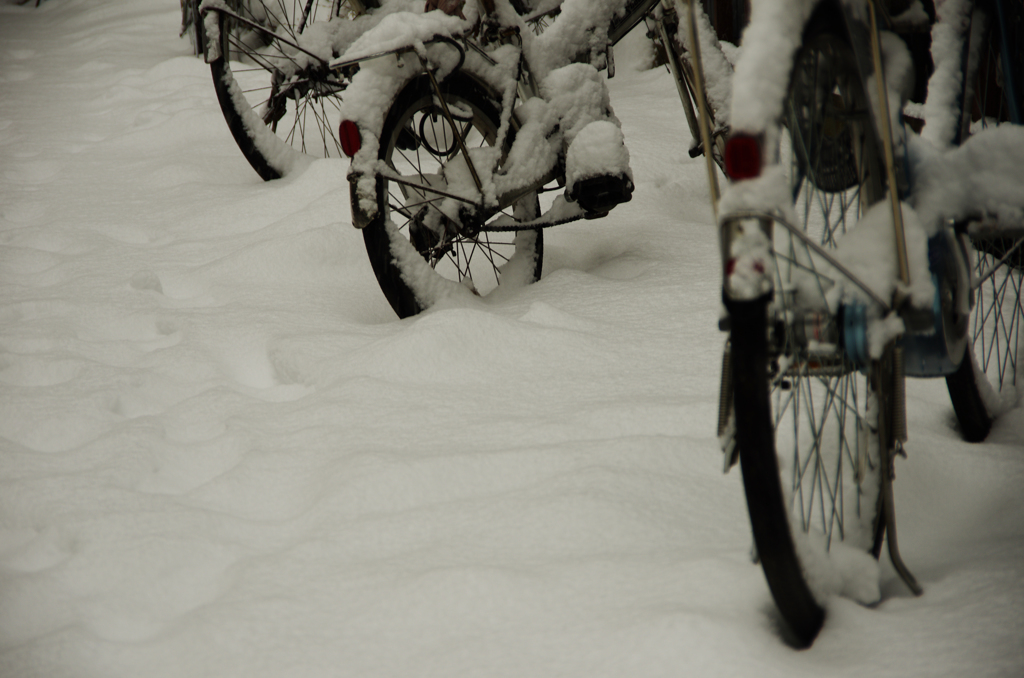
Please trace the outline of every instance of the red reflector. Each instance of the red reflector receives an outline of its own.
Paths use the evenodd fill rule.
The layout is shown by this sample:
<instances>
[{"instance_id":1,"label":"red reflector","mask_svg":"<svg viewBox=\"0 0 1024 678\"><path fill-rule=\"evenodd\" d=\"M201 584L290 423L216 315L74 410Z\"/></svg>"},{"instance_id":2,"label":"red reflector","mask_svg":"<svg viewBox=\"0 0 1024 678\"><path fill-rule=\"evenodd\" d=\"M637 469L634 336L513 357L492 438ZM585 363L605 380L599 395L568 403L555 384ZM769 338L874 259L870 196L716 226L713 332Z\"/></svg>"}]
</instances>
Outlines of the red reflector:
<instances>
[{"instance_id":1,"label":"red reflector","mask_svg":"<svg viewBox=\"0 0 1024 678\"><path fill-rule=\"evenodd\" d=\"M352 157L361 149L361 136L356 123L350 120L343 120L339 126L339 138L342 149L346 156Z\"/></svg>"},{"instance_id":2,"label":"red reflector","mask_svg":"<svg viewBox=\"0 0 1024 678\"><path fill-rule=\"evenodd\" d=\"M725 146L724 158L726 171L730 178L734 180L740 180L753 178L759 176L761 169L761 161L760 144L757 138L749 135L737 134L728 139Z\"/></svg>"}]
</instances>

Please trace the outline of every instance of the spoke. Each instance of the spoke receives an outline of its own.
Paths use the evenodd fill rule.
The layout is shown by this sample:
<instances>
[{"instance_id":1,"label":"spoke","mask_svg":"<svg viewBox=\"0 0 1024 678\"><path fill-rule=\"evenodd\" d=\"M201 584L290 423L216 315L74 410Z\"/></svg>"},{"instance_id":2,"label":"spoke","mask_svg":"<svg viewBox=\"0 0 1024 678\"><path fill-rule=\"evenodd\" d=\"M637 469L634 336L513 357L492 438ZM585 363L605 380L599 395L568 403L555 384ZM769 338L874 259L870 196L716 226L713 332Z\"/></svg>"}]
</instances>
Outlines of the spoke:
<instances>
[{"instance_id":1,"label":"spoke","mask_svg":"<svg viewBox=\"0 0 1024 678\"><path fill-rule=\"evenodd\" d=\"M491 242L490 234L485 232L481 234L485 242L481 243L481 248L487 260L490 264L491 272L496 282L500 280L500 267L497 260L500 259L504 261L508 260L497 248L495 244ZM498 246L503 245L503 243L499 243Z\"/></svg>"},{"instance_id":2,"label":"spoke","mask_svg":"<svg viewBox=\"0 0 1024 678\"><path fill-rule=\"evenodd\" d=\"M425 196L421 196L425 199L418 202L407 202L403 203L389 201L389 205L394 209L398 209L407 211L420 206L425 205L433 206L440 212L439 208L433 205L440 199L436 198L426 198ZM394 193L390 193L389 195L396 197ZM412 218L411 211L409 218Z\"/></svg>"},{"instance_id":3,"label":"spoke","mask_svg":"<svg viewBox=\"0 0 1024 678\"><path fill-rule=\"evenodd\" d=\"M980 330L983 348L982 369L986 371L994 358L1000 386L1003 385L1008 357L1000 347L1001 343L1007 344L1006 353L1009 354L1013 327L1017 322L1017 313L1011 311L1010 328L1004 316L1004 302L1008 287L1017 287L1016 292L1019 299L1020 290L1012 279L1012 275L1008 274L998 281L993 277L989 279L987 287L991 296L991 302L987 305L982 294L977 305L981 317L976 322L976 331Z\"/></svg>"},{"instance_id":4,"label":"spoke","mask_svg":"<svg viewBox=\"0 0 1024 678\"><path fill-rule=\"evenodd\" d=\"M402 149L396 149L404 160L406 161L415 173L422 185L430 187L431 183L427 176L427 173L423 171L423 164L420 156L418 144L416 151L416 157L415 161L408 156ZM439 163L437 169L440 171L441 167ZM421 196L425 197L424 193L420 191ZM437 173L430 173L435 176ZM411 188L409 190L417 190Z\"/></svg>"},{"instance_id":5,"label":"spoke","mask_svg":"<svg viewBox=\"0 0 1024 678\"><path fill-rule=\"evenodd\" d=\"M480 246L476 239L471 240L462 240L461 251L464 255L464 271L463 276L472 280L472 276L470 267L474 256ZM466 251L467 245L469 245L468 250L468 254Z\"/></svg>"},{"instance_id":6,"label":"spoke","mask_svg":"<svg viewBox=\"0 0 1024 678\"><path fill-rule=\"evenodd\" d=\"M304 100L301 106L296 108L295 119L292 130L289 136L292 137L297 130L299 136L300 150L305 153L306 151L306 121L305 112L306 104Z\"/></svg>"},{"instance_id":7,"label":"spoke","mask_svg":"<svg viewBox=\"0 0 1024 678\"><path fill-rule=\"evenodd\" d=\"M234 33L229 33L228 39L229 45L235 47L238 52L244 54L251 59L264 70L271 73L279 69L272 60L281 60L297 67L301 66L294 56L288 54L278 48L272 48L275 50L269 53L254 50L249 47L239 39L238 35ZM257 69L244 69L249 72Z\"/></svg>"},{"instance_id":8,"label":"spoke","mask_svg":"<svg viewBox=\"0 0 1024 678\"><path fill-rule=\"evenodd\" d=\"M491 234L486 232L484 233L487 244L486 250L492 255L489 258L494 266L496 275L499 271L497 269L501 267L495 262L495 258L500 259L502 264L507 263L510 258L505 256L499 248L506 248L515 245L511 242L501 242L496 245L491 242Z\"/></svg>"},{"instance_id":9,"label":"spoke","mask_svg":"<svg viewBox=\"0 0 1024 678\"><path fill-rule=\"evenodd\" d=\"M318 106L309 105L309 110L316 120L319 133L323 147L324 157L330 157L330 150L327 143L329 138L334 143L334 138L327 133L329 126L326 111L321 101Z\"/></svg>"},{"instance_id":10,"label":"spoke","mask_svg":"<svg viewBox=\"0 0 1024 678\"><path fill-rule=\"evenodd\" d=\"M839 379L842 387L843 394L835 393L833 399L833 409L837 422L837 432L835 465L832 484L830 488L830 496L832 503L831 513L827 533L829 546L835 529L838 528L840 540L845 539L845 532L843 512L844 508L844 497L843 486L844 452L849 446L845 435L848 413L847 408L834 404L845 402L846 394L854 380L852 377L843 377Z\"/></svg>"},{"instance_id":11,"label":"spoke","mask_svg":"<svg viewBox=\"0 0 1024 678\"><path fill-rule=\"evenodd\" d=\"M790 254L786 255L776 252L775 256L777 261L780 260L792 265L790 271L794 268L814 275L817 280L817 284L820 294L824 300L825 289L821 282L827 281L830 287L836 283L834 279L819 272L813 265L813 261L810 250L804 245L804 251L807 255L807 259L811 261L811 265L805 264L798 260L795 254L792 244L796 242L795 239L790 238ZM791 278L785 282L792 283L793 281Z\"/></svg>"}]
</instances>

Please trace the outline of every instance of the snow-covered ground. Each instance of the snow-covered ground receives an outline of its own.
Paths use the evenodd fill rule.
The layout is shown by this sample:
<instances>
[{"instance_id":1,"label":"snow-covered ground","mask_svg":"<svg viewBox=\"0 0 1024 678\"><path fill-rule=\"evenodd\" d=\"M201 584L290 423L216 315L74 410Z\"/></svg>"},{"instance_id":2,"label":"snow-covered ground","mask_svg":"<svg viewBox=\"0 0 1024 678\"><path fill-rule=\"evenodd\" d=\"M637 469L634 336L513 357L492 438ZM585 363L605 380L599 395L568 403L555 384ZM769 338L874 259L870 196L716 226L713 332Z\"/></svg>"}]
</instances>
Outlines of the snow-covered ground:
<instances>
[{"instance_id":1,"label":"snow-covered ground","mask_svg":"<svg viewBox=\"0 0 1024 678\"><path fill-rule=\"evenodd\" d=\"M749 559L750 537L738 472L723 476L714 427L722 337L716 329L720 281L703 165L687 156L690 140L666 72L635 73L623 53L610 91L629 146L637 189L633 200L603 219L549 230L544 279L501 301L439 308L411 320L396 320L374 281L359 234L350 227L344 163L318 161L299 177L263 184L238 152L220 114L206 68L177 36L179 9L171 0L49 0L36 8L0 3L0 678L386 677L921 676L1022 676L1024 666L1024 410L1004 415L984 445L960 443L943 381L909 383L909 459L897 463L901 550L926 591L914 599L884 562L883 602L873 610L841 598L830 601L825 629L808 652L788 648L761 572Z\"/></svg>"}]
</instances>

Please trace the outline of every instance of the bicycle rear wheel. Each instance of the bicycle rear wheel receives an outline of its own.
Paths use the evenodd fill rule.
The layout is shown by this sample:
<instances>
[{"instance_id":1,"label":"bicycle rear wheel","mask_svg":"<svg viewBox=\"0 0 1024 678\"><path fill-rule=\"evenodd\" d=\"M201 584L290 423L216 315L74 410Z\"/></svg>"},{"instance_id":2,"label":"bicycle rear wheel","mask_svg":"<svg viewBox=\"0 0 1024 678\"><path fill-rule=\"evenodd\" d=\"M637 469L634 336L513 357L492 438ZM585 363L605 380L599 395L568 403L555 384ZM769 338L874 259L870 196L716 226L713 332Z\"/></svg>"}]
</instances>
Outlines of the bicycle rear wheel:
<instances>
[{"instance_id":1,"label":"bicycle rear wheel","mask_svg":"<svg viewBox=\"0 0 1024 678\"><path fill-rule=\"evenodd\" d=\"M994 418L1003 407L1016 401L1019 396L1023 341L1024 307L1021 292L1024 276L1024 224L1017 224L1014 230L1004 235L983 234L969 228L976 281L981 281L975 292L969 332L971 347L957 372L947 377L947 387L964 439L970 442L981 442L988 436ZM994 3L982 3L985 13L975 18L985 22L979 49L967 51L977 56L977 61L965 65L965 78L970 84L962 115L961 140L992 126L1021 123L1020 115L1024 108L1024 34L1024 9L1017 3L1002 3L1005 14L1001 27Z\"/></svg>"},{"instance_id":2,"label":"bicycle rear wheel","mask_svg":"<svg viewBox=\"0 0 1024 678\"><path fill-rule=\"evenodd\" d=\"M237 144L249 163L264 180L276 179L287 173L294 164L294 154L299 153L318 158L343 156L338 133L340 96L346 85L339 76L326 70L326 62L337 55L354 37L350 20L358 10L351 0L235 0L227 4L242 21L225 12L216 12L221 57L210 63L214 84L223 114Z\"/></svg>"},{"instance_id":3,"label":"bicycle rear wheel","mask_svg":"<svg viewBox=\"0 0 1024 678\"><path fill-rule=\"evenodd\" d=\"M476 163L490 163L495 159L489 152L498 142L501 102L470 76L456 72L439 86L451 117L450 121L441 106L426 75L412 79L394 100L382 129L378 158L406 183L377 176L377 215L363 230L366 250L382 291L400 318L416 315L445 294L450 283L460 283L482 297L500 289L534 282L542 275L543 233L540 228L504 231L490 230L499 219L509 226L540 216L536 191L525 194L509 209L494 215L481 225L469 212L452 213L459 207L444 195L453 193L457 176L469 174L459 137ZM511 124L498 160L499 169L515 138L515 126ZM438 193L415 186L429 187Z\"/></svg>"},{"instance_id":4,"label":"bicycle rear wheel","mask_svg":"<svg viewBox=\"0 0 1024 678\"><path fill-rule=\"evenodd\" d=\"M825 296L835 283L835 273L788 231L776 225L773 240L774 293L758 301L728 302L736 440L757 554L776 604L801 647L812 643L824 620L823 599L838 592L866 603L878 600L878 582L874 562L881 548L884 524L880 517L882 475L892 437L884 415L891 402L893 386L889 352L861 372L839 347L843 321L830 315ZM843 26L819 20L811 22L795 60L788 94L782 162L790 167L792 194L801 229L828 250L867 207L883 197L883 168L865 94Z\"/></svg>"}]
</instances>

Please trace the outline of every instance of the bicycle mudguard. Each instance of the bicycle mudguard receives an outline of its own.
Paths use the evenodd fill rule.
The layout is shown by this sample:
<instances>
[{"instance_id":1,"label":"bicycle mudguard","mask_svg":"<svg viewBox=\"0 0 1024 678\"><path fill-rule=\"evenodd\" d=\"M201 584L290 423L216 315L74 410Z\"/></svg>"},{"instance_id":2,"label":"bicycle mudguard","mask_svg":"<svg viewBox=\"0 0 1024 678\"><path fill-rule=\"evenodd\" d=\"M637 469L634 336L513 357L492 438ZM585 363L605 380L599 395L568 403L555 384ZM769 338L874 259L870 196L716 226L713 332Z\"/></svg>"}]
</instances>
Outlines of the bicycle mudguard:
<instances>
[{"instance_id":1,"label":"bicycle mudguard","mask_svg":"<svg viewBox=\"0 0 1024 678\"><path fill-rule=\"evenodd\" d=\"M723 284L723 295L727 302L749 301L770 295L774 287L774 276L770 219L750 216L734 216L723 219L720 228L724 269Z\"/></svg>"},{"instance_id":2,"label":"bicycle mudguard","mask_svg":"<svg viewBox=\"0 0 1024 678\"><path fill-rule=\"evenodd\" d=\"M357 173L350 173L348 177L350 194L350 202L352 214L352 224L357 229L363 229L373 221L378 215L375 204L372 212L366 210L363 206L363 201L360 200L360 193L358 185L364 175ZM378 186L379 191L382 180L381 177L377 175L375 180Z\"/></svg>"}]
</instances>

